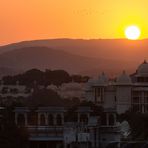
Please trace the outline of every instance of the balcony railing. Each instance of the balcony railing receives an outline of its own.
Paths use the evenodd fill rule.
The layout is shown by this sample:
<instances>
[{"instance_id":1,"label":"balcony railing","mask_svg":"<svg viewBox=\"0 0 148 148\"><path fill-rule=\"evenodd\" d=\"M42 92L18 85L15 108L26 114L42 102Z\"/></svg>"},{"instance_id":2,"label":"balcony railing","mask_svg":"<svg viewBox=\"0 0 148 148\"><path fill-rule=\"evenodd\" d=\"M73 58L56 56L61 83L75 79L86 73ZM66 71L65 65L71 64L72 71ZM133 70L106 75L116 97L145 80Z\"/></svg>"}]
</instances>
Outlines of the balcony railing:
<instances>
[{"instance_id":1,"label":"balcony railing","mask_svg":"<svg viewBox=\"0 0 148 148\"><path fill-rule=\"evenodd\" d=\"M55 126L28 126L27 128L29 132L31 138L40 139L38 138L44 139L42 138L46 139L50 140L50 139L54 140L58 140L63 138L63 127Z\"/></svg>"}]
</instances>

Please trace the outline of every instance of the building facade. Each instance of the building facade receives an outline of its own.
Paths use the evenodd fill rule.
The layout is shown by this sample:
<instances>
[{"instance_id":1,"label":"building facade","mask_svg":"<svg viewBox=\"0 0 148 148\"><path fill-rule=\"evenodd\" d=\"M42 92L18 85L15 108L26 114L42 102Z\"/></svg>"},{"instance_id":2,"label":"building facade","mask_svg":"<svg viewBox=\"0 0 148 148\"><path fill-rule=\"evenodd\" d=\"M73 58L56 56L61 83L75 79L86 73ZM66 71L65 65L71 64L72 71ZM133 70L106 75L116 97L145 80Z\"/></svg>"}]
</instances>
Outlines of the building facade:
<instances>
[{"instance_id":1,"label":"building facade","mask_svg":"<svg viewBox=\"0 0 148 148\"><path fill-rule=\"evenodd\" d=\"M1 79L0 88L0 97L5 98L10 98L8 97L13 98L11 97L16 98L20 98L18 97L22 98L20 97L26 98L31 95L32 91L33 93L33 88L28 88L27 86L23 85L20 84L18 80L15 85L11 85L5 84L4 83Z\"/></svg>"},{"instance_id":2,"label":"building facade","mask_svg":"<svg viewBox=\"0 0 148 148\"><path fill-rule=\"evenodd\" d=\"M86 99L93 102L103 106L105 108L112 108L116 109L117 113L121 114L129 110L131 110L135 112L141 112L143 113L148 112L148 64L145 60L137 69L135 73L131 75L128 75L125 71L115 79L113 80L109 80L105 73L101 74L98 79L90 79L87 84L85 89L86 95Z\"/></svg>"},{"instance_id":3,"label":"building facade","mask_svg":"<svg viewBox=\"0 0 148 148\"><path fill-rule=\"evenodd\" d=\"M33 109L26 107L17 107L14 111L15 122L18 127L24 127L28 130L29 136L29 148L44 148L76 148L106 148L108 144L115 143L117 146L120 142L120 129L116 121L116 115L115 111L111 110L106 110L103 115L103 119L102 117L92 115L92 111L90 107L79 107L75 112L75 120L73 121L67 121L66 119L66 115L67 109L66 109L62 107L40 107Z\"/></svg>"}]
</instances>

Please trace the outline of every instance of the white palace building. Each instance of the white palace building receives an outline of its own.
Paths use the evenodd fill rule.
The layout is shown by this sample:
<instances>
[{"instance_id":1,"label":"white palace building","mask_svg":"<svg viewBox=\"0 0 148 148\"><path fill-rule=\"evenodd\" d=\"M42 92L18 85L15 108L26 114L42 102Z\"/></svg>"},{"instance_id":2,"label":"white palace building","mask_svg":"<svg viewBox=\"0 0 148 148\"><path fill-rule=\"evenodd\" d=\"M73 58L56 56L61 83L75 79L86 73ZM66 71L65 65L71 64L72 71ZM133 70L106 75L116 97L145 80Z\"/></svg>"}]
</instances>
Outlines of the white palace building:
<instances>
[{"instance_id":1,"label":"white palace building","mask_svg":"<svg viewBox=\"0 0 148 148\"><path fill-rule=\"evenodd\" d=\"M87 84L86 87L86 98L88 101L92 101L97 104L101 105L105 108L112 108L116 109L117 113L121 114L129 110L131 110L135 112L141 112L143 113L148 112L148 64L145 60L137 69L135 73L131 75L128 75L125 71L115 79L113 80L109 80L105 73L101 74L98 79L90 79Z\"/></svg>"}]
</instances>

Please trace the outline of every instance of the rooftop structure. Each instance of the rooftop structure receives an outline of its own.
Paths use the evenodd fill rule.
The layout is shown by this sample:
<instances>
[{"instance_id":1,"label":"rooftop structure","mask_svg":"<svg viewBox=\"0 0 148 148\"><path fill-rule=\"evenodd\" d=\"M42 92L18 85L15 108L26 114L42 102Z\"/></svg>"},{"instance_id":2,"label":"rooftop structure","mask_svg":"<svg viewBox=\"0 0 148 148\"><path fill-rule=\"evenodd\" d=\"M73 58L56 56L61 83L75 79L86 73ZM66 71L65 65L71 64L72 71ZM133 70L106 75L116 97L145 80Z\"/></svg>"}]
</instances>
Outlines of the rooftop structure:
<instances>
[{"instance_id":1,"label":"rooftop structure","mask_svg":"<svg viewBox=\"0 0 148 148\"><path fill-rule=\"evenodd\" d=\"M90 79L86 85L85 91L86 97L87 100L99 104L97 105L101 105L105 108L112 108L116 109L117 113L121 114L122 113L126 112L127 110L131 110L144 113L144 112L148 112L148 64L145 59L145 61L141 64L139 65L135 73L131 75L128 75L125 70L113 81L114 80L109 80L105 73L101 74L98 79Z\"/></svg>"}]
</instances>

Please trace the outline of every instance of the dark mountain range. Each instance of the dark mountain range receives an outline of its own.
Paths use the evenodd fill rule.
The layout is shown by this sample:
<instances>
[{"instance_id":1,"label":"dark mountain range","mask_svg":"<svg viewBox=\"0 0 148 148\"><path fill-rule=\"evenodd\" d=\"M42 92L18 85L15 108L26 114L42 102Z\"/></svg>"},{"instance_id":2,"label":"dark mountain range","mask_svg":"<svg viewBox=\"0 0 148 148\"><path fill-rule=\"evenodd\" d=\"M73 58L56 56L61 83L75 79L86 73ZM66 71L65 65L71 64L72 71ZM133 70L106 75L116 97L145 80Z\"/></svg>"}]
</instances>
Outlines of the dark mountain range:
<instances>
[{"instance_id":1,"label":"dark mountain range","mask_svg":"<svg viewBox=\"0 0 148 148\"><path fill-rule=\"evenodd\" d=\"M145 59L147 59L148 55L148 39L142 40L133 41L122 39L108 39L110 40L104 39L92 40L70 39L49 39L51 40L46 40L26 41L18 43L11 44L4 46L0 47L0 67L6 67L24 70L27 70L31 68L38 68L42 70L46 68L51 69L62 69L66 70L71 73L95 74L97 74L102 71L104 71L112 75L116 74L120 72L124 69L129 72L133 72L137 66Z\"/></svg>"},{"instance_id":2,"label":"dark mountain range","mask_svg":"<svg viewBox=\"0 0 148 148\"><path fill-rule=\"evenodd\" d=\"M43 46L48 47L53 49L62 50L74 54L89 57L117 59L121 59L130 61L131 60L136 59L140 60L148 57L148 39L132 41L133 40L121 39L93 39L89 40L77 39L50 39L48 40L41 40L25 41L17 43L11 44L5 46L1 46L0 49L0 53L1 53L12 50L26 47Z\"/></svg>"},{"instance_id":3,"label":"dark mountain range","mask_svg":"<svg viewBox=\"0 0 148 148\"><path fill-rule=\"evenodd\" d=\"M63 69L67 71L72 74L82 73L85 74L94 74L94 69L97 74L102 71L106 71L110 73L109 74L118 72L124 67L126 63L114 60L104 59L98 58L100 59L94 58L90 58L82 56L74 55L61 50L49 49L51 48L45 47L27 47L23 48L9 51L4 53L0 55L0 66L6 67L10 67L16 69L27 70L33 68L37 68L42 70L49 69ZM110 66L112 62L112 67L108 66L109 64Z\"/></svg>"}]
</instances>

